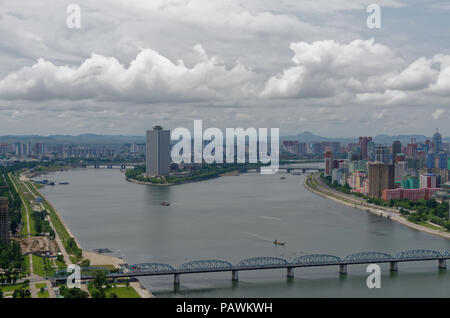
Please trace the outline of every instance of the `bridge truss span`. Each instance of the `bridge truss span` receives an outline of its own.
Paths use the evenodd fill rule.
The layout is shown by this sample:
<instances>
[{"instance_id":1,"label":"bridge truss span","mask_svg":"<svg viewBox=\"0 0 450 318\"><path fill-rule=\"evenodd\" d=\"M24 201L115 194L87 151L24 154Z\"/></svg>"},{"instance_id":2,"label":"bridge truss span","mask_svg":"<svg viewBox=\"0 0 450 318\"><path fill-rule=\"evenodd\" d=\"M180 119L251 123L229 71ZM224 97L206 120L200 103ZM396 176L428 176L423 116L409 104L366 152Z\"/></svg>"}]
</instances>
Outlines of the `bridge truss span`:
<instances>
[{"instance_id":1,"label":"bridge truss span","mask_svg":"<svg viewBox=\"0 0 450 318\"><path fill-rule=\"evenodd\" d=\"M248 258L240 261L235 267L236 268L242 269L249 268L264 268L277 267L281 266L281 267L289 265L289 262L284 259L276 257L254 257L252 258Z\"/></svg>"},{"instance_id":2,"label":"bridge truss span","mask_svg":"<svg viewBox=\"0 0 450 318\"><path fill-rule=\"evenodd\" d=\"M175 272L175 269L171 266L167 264L157 263L144 263L140 264L136 264L130 265L123 267L118 271L121 273L148 273Z\"/></svg>"},{"instance_id":3,"label":"bridge truss span","mask_svg":"<svg viewBox=\"0 0 450 318\"><path fill-rule=\"evenodd\" d=\"M432 250L422 249L419 249L415 250L409 250L397 253L395 258L399 260L408 260L427 259L432 259L444 257L443 256L440 252Z\"/></svg>"},{"instance_id":4,"label":"bridge truss span","mask_svg":"<svg viewBox=\"0 0 450 318\"><path fill-rule=\"evenodd\" d=\"M199 260L197 261L193 261L182 264L178 269L178 271L184 272L201 271L213 271L228 270L232 270L234 266L230 263L226 261L220 260Z\"/></svg>"},{"instance_id":5,"label":"bridge truss span","mask_svg":"<svg viewBox=\"0 0 450 318\"><path fill-rule=\"evenodd\" d=\"M386 262L391 261L395 258L391 255L386 253L378 252L358 252L360 253L355 253L347 256L344 260L344 262L366 263L375 262Z\"/></svg>"},{"instance_id":6,"label":"bridge truss span","mask_svg":"<svg viewBox=\"0 0 450 318\"><path fill-rule=\"evenodd\" d=\"M291 263L295 265L305 265L336 264L342 262L341 258L333 255L323 254L312 254L310 255L306 255L295 258Z\"/></svg>"}]
</instances>

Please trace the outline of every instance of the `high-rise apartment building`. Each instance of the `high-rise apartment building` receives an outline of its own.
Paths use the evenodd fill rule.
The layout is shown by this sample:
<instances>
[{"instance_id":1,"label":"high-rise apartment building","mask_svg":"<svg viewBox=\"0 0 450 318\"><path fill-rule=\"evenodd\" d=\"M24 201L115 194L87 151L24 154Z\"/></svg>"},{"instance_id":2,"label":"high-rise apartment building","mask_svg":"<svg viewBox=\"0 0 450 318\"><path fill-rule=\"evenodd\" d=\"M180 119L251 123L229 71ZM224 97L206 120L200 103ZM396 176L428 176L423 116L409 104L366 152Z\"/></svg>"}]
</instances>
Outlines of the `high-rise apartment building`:
<instances>
[{"instance_id":1,"label":"high-rise apartment building","mask_svg":"<svg viewBox=\"0 0 450 318\"><path fill-rule=\"evenodd\" d=\"M165 130L160 126L156 126L151 130L147 131L146 171L148 176L169 176L170 167L170 130Z\"/></svg>"},{"instance_id":2,"label":"high-rise apartment building","mask_svg":"<svg viewBox=\"0 0 450 318\"><path fill-rule=\"evenodd\" d=\"M333 156L331 151L327 151L325 154L325 174L326 176L330 176L332 174L333 166Z\"/></svg>"},{"instance_id":3,"label":"high-rise apartment building","mask_svg":"<svg viewBox=\"0 0 450 318\"><path fill-rule=\"evenodd\" d=\"M7 197L0 197L0 242L3 244L9 244L10 240L10 220L9 216L8 199Z\"/></svg>"},{"instance_id":4,"label":"high-rise apartment building","mask_svg":"<svg viewBox=\"0 0 450 318\"><path fill-rule=\"evenodd\" d=\"M394 189L394 178L395 172L394 165L389 165L382 162L369 163L369 196L375 198L382 198L383 190L388 189Z\"/></svg>"},{"instance_id":5,"label":"high-rise apartment building","mask_svg":"<svg viewBox=\"0 0 450 318\"><path fill-rule=\"evenodd\" d=\"M372 137L359 137L359 145L361 149L361 155L362 159L366 160L370 159L368 157L368 146L369 142L372 142Z\"/></svg>"},{"instance_id":6,"label":"high-rise apartment building","mask_svg":"<svg viewBox=\"0 0 450 318\"><path fill-rule=\"evenodd\" d=\"M380 145L376 147L376 161L379 161L389 165L390 162L390 154L389 149L385 146Z\"/></svg>"},{"instance_id":7,"label":"high-rise apartment building","mask_svg":"<svg viewBox=\"0 0 450 318\"><path fill-rule=\"evenodd\" d=\"M392 157L394 162L398 154L402 153L402 145L400 141L394 141L392 145Z\"/></svg>"},{"instance_id":8,"label":"high-rise apartment building","mask_svg":"<svg viewBox=\"0 0 450 318\"><path fill-rule=\"evenodd\" d=\"M436 133L434 133L432 139L434 146L434 153L440 153L438 152L442 151L442 136L438 131L438 129L436 129Z\"/></svg>"}]
</instances>

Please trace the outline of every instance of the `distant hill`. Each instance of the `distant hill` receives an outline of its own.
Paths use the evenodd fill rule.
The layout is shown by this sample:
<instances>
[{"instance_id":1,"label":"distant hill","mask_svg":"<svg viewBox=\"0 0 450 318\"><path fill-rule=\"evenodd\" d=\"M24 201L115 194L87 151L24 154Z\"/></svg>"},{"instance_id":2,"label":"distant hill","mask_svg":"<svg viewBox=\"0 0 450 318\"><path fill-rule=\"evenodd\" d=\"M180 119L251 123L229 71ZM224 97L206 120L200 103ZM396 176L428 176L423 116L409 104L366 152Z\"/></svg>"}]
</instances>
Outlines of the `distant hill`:
<instances>
[{"instance_id":1,"label":"distant hill","mask_svg":"<svg viewBox=\"0 0 450 318\"><path fill-rule=\"evenodd\" d=\"M53 143L71 143L94 144L110 144L121 143L119 144L128 143L145 143L145 136L135 136L113 135L82 134L77 136L67 135L51 135L47 136L31 135L16 135L0 136L0 141L3 142L13 143L14 142L25 142L32 141L30 142Z\"/></svg>"},{"instance_id":2,"label":"distant hill","mask_svg":"<svg viewBox=\"0 0 450 318\"><path fill-rule=\"evenodd\" d=\"M51 135L47 136L31 135L14 135L0 136L0 142L6 142L10 143L19 142L24 142L59 143L90 144L113 144L138 143L146 143L145 136L106 135L92 134L82 134L77 136L69 135ZM320 136L308 131L306 131L294 136L281 136L280 140L295 140L307 143L311 142L334 141L338 141L344 144L358 142L358 137L348 138L333 138ZM423 142L428 139L432 139L433 138L422 135L404 135L392 136L381 134L374 137L375 143L390 144L395 140L399 140L404 144L411 142L411 138L415 138L417 142ZM448 137L442 139L445 142L450 142L450 138Z\"/></svg>"},{"instance_id":3,"label":"distant hill","mask_svg":"<svg viewBox=\"0 0 450 318\"><path fill-rule=\"evenodd\" d=\"M312 133L308 131L302 133L295 136L283 136L279 138L282 140L295 140L308 143L309 142L335 141L338 141L344 144L358 142L359 137L349 138L337 138L323 137ZM373 138L376 143L385 144L383 143L390 144L394 141L398 140L405 144L409 143L413 137L417 142L423 142L429 139L433 138L422 135L405 135L391 136L383 134L379 134ZM450 142L450 137L443 138L443 142Z\"/></svg>"}]
</instances>

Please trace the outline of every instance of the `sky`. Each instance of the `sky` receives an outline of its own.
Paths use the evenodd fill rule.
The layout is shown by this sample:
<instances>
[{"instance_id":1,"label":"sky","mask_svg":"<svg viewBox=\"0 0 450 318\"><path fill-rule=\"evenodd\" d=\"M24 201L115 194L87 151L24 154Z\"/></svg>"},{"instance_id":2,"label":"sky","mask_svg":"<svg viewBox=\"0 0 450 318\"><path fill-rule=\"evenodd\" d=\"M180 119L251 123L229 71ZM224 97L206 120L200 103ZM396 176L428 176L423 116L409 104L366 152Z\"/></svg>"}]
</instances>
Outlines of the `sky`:
<instances>
[{"instance_id":1,"label":"sky","mask_svg":"<svg viewBox=\"0 0 450 318\"><path fill-rule=\"evenodd\" d=\"M102 0L91 1L81 0L0 0L0 135L31 134L82 134L86 133L138 135L157 124L167 128L185 127L192 130L194 120L203 120L203 127L280 128L280 135L293 135L306 131L329 137L347 137L365 135L432 134L437 128L445 136L450 136L450 2L441 0L180 0L136 0L132 1ZM367 7L372 4L380 5L381 28L369 28ZM80 28L69 28L66 24L72 13L66 10L71 3L80 7Z\"/></svg>"}]
</instances>

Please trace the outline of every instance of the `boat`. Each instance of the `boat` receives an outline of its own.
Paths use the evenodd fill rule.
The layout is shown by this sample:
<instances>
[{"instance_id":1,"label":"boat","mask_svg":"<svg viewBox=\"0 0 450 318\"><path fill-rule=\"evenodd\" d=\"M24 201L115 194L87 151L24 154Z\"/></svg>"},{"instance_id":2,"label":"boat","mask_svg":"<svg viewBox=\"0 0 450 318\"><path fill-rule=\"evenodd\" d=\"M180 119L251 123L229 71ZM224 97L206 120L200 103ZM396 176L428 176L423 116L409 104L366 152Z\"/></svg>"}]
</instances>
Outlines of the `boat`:
<instances>
[{"instance_id":1,"label":"boat","mask_svg":"<svg viewBox=\"0 0 450 318\"><path fill-rule=\"evenodd\" d=\"M286 179L287 178L283 176L279 178L281 179L282 180Z\"/></svg>"},{"instance_id":2,"label":"boat","mask_svg":"<svg viewBox=\"0 0 450 318\"><path fill-rule=\"evenodd\" d=\"M170 206L170 203L166 201L163 201L159 203L161 204L159 205L164 206Z\"/></svg>"},{"instance_id":3,"label":"boat","mask_svg":"<svg viewBox=\"0 0 450 318\"><path fill-rule=\"evenodd\" d=\"M60 182L57 184L62 185L67 185L70 183L68 182Z\"/></svg>"},{"instance_id":4,"label":"boat","mask_svg":"<svg viewBox=\"0 0 450 318\"><path fill-rule=\"evenodd\" d=\"M276 245L285 246L286 244L286 242L281 242L277 240L276 239L273 243Z\"/></svg>"}]
</instances>

